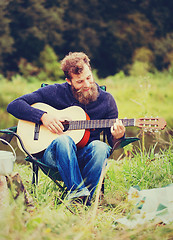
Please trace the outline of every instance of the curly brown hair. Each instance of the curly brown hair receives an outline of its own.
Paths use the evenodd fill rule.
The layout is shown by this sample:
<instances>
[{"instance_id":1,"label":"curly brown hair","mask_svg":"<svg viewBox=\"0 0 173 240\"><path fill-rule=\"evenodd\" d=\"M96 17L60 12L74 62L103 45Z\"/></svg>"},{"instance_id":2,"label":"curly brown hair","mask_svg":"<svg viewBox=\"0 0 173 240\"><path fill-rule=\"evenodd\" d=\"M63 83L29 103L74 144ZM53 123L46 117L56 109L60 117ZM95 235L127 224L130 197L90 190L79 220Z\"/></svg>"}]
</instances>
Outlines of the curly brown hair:
<instances>
[{"instance_id":1,"label":"curly brown hair","mask_svg":"<svg viewBox=\"0 0 173 240\"><path fill-rule=\"evenodd\" d=\"M85 65L86 63L91 70L90 61L90 60L86 54L82 52L70 52L69 54L65 56L63 60L61 62L61 69L63 70L66 77L67 78L71 80L71 73L76 74L80 74L83 70L84 63Z\"/></svg>"}]
</instances>

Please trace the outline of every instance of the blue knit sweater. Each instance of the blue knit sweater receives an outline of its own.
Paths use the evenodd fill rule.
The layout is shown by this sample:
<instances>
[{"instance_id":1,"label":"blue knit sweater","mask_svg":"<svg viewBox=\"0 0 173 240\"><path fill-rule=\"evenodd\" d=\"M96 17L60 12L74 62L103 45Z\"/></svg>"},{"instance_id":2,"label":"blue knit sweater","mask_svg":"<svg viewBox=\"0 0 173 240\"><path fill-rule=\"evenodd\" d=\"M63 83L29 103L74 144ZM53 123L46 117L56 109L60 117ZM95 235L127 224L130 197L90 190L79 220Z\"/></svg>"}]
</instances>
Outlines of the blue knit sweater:
<instances>
[{"instance_id":1,"label":"blue knit sweater","mask_svg":"<svg viewBox=\"0 0 173 240\"><path fill-rule=\"evenodd\" d=\"M115 100L111 94L102 90L98 87L99 95L96 101L90 103L86 105L83 105L76 100L73 95L71 90L71 86L66 82L66 83L49 85L45 87L43 87L32 93L24 95L11 102L7 107L7 111L16 117L16 118L25 120L30 121L41 124L40 118L41 118L44 112L41 110L29 106L37 102L45 103L59 110L61 110L70 106L75 106L73 105L79 106L84 109L87 114L89 115L90 119L109 119L118 117L118 112ZM89 142L100 139L100 134L103 129L96 129L91 132ZM112 146L112 136L110 132L110 127L106 131L108 139L110 146Z\"/></svg>"}]
</instances>

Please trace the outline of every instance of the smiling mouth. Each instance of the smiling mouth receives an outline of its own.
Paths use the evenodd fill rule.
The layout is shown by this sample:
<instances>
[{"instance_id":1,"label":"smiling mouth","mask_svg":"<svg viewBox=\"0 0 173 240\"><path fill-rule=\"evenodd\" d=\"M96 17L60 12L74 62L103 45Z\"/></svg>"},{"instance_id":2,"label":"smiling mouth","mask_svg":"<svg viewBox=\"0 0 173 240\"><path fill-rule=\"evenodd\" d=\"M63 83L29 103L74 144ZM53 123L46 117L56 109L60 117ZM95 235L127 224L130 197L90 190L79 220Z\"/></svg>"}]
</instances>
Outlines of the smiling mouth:
<instances>
[{"instance_id":1,"label":"smiling mouth","mask_svg":"<svg viewBox=\"0 0 173 240\"><path fill-rule=\"evenodd\" d=\"M89 91L91 89L89 88L84 88L83 91Z\"/></svg>"},{"instance_id":2,"label":"smiling mouth","mask_svg":"<svg viewBox=\"0 0 173 240\"><path fill-rule=\"evenodd\" d=\"M86 92L90 90L90 88L82 88L78 90L77 89L77 93L84 92Z\"/></svg>"}]
</instances>

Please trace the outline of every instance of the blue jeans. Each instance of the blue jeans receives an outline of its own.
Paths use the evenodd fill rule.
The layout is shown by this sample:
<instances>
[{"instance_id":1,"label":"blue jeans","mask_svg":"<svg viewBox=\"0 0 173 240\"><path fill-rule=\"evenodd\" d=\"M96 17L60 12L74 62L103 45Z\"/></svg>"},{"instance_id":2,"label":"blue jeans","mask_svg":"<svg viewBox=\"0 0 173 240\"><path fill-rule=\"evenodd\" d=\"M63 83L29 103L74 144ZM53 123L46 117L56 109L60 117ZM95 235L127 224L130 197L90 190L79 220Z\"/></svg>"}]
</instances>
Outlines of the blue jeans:
<instances>
[{"instance_id":1,"label":"blue jeans","mask_svg":"<svg viewBox=\"0 0 173 240\"><path fill-rule=\"evenodd\" d=\"M99 181L102 169L105 161L110 155L111 148L105 143L98 140L93 141L83 148L78 151L76 145L71 137L65 135L61 135L52 142L46 150L43 156L42 161L50 167L57 168L69 192L68 195L68 199L82 196L88 196L92 197L96 187Z\"/></svg>"}]
</instances>

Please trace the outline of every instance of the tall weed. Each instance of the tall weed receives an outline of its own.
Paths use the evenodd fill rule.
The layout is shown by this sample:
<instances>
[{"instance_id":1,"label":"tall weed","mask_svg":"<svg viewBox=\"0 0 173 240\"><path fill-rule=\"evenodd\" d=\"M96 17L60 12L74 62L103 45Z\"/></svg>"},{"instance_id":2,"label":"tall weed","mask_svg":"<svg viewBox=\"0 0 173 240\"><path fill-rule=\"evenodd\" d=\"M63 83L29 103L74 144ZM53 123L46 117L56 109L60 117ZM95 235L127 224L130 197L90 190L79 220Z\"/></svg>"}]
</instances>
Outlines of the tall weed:
<instances>
[{"instance_id":1,"label":"tall weed","mask_svg":"<svg viewBox=\"0 0 173 240\"><path fill-rule=\"evenodd\" d=\"M173 182L173 152L171 148L169 148L166 150L162 150L161 149L159 153L155 153L154 148L151 148L148 152L144 151L144 152L139 149L133 152L133 157L126 157L121 160L117 162L112 160L111 167L108 172L109 178L111 181L110 185L108 180L108 185L114 188L115 191L124 189L128 190L132 186L138 185L141 189L149 189L154 188L163 187ZM123 183L123 189L120 183L124 182Z\"/></svg>"}]
</instances>

